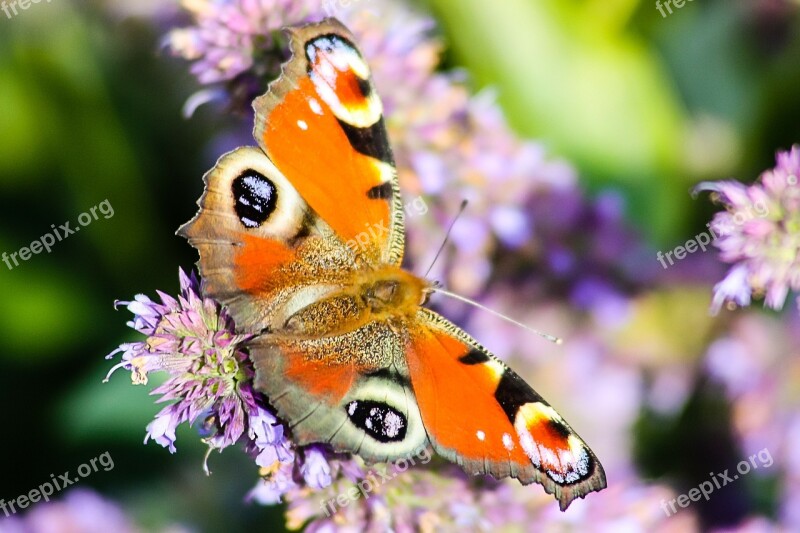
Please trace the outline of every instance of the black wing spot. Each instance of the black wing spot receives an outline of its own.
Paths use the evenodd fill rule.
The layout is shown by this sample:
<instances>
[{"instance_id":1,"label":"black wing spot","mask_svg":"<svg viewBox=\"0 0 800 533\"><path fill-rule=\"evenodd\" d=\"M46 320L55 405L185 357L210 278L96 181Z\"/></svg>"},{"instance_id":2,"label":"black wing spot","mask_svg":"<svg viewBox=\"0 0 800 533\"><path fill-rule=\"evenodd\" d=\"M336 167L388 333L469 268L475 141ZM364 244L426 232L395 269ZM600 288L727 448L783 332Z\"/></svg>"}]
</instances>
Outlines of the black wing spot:
<instances>
[{"instance_id":1,"label":"black wing spot","mask_svg":"<svg viewBox=\"0 0 800 533\"><path fill-rule=\"evenodd\" d=\"M362 95L365 99L369 97L372 93L372 85L369 79L365 79L360 77L361 76L356 75L358 88Z\"/></svg>"},{"instance_id":2,"label":"black wing spot","mask_svg":"<svg viewBox=\"0 0 800 533\"><path fill-rule=\"evenodd\" d=\"M352 147L358 152L394 166L394 160L392 152L388 142L388 138L386 133L384 119L382 117L369 127L360 127L354 126L340 119L338 121L342 129L346 135Z\"/></svg>"},{"instance_id":3,"label":"black wing spot","mask_svg":"<svg viewBox=\"0 0 800 533\"><path fill-rule=\"evenodd\" d=\"M256 228L266 221L274 211L277 205L277 190L273 182L254 170L248 169L232 181L232 191L234 199L234 208L239 219L246 228Z\"/></svg>"},{"instance_id":4,"label":"black wing spot","mask_svg":"<svg viewBox=\"0 0 800 533\"><path fill-rule=\"evenodd\" d=\"M407 429L407 421L405 416L395 409L384 403L372 401L352 401L346 407L347 415L354 424L376 440L385 443L402 441L405 437Z\"/></svg>"},{"instance_id":5,"label":"black wing spot","mask_svg":"<svg viewBox=\"0 0 800 533\"><path fill-rule=\"evenodd\" d=\"M552 418L547 420L548 425L551 432L561 437L566 440L573 434L569 429L564 423L559 420L553 419Z\"/></svg>"},{"instance_id":6,"label":"black wing spot","mask_svg":"<svg viewBox=\"0 0 800 533\"><path fill-rule=\"evenodd\" d=\"M510 369L506 369L504 372L495 392L495 398L501 406L513 425L516 414L520 407L528 403L534 403L539 402L545 405L548 405L541 396L532 389L526 382Z\"/></svg>"},{"instance_id":7,"label":"black wing spot","mask_svg":"<svg viewBox=\"0 0 800 533\"><path fill-rule=\"evenodd\" d=\"M490 361L490 357L484 352L474 348L470 351L464 355L459 358L459 362L466 365L471 365L482 364Z\"/></svg>"},{"instance_id":8,"label":"black wing spot","mask_svg":"<svg viewBox=\"0 0 800 533\"><path fill-rule=\"evenodd\" d=\"M393 195L393 188L391 182L385 182L370 188L367 192L367 197L370 199L391 199Z\"/></svg>"}]
</instances>

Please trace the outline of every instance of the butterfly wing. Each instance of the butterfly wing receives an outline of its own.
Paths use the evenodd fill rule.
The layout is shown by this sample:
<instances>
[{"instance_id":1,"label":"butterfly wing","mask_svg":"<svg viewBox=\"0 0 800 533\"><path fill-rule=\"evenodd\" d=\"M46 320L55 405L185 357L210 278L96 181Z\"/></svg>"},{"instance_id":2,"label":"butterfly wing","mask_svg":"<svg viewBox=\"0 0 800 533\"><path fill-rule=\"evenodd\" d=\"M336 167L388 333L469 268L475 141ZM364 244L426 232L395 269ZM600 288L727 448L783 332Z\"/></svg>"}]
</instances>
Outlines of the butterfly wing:
<instances>
[{"instance_id":1,"label":"butterfly wing","mask_svg":"<svg viewBox=\"0 0 800 533\"><path fill-rule=\"evenodd\" d=\"M222 156L214 168L204 176L205 190L199 202L200 210L194 218L178 230L200 253L199 268L205 282L205 293L226 305L240 330L255 332L265 329L282 329L294 311L342 286L355 265L355 256L299 195L297 191L277 167L256 147L242 147Z\"/></svg>"},{"instance_id":2,"label":"butterfly wing","mask_svg":"<svg viewBox=\"0 0 800 533\"><path fill-rule=\"evenodd\" d=\"M412 335L407 352L407 362L411 383L416 396L425 428L436 452L461 466L469 473L518 478L524 484L538 482L558 499L563 511L573 499L604 488L606 484L603 468L591 450L551 406L516 374L460 329L430 310L421 309L418 315L419 325L411 328Z\"/></svg>"},{"instance_id":3,"label":"butterfly wing","mask_svg":"<svg viewBox=\"0 0 800 533\"><path fill-rule=\"evenodd\" d=\"M356 254L360 261L370 264L401 264L404 243L403 212L396 171L383 120L382 105L371 80L370 71L348 30L334 18L289 30L293 55L267 93L254 101L256 117L254 137L274 164L278 167L312 208Z\"/></svg>"},{"instance_id":4,"label":"butterfly wing","mask_svg":"<svg viewBox=\"0 0 800 533\"><path fill-rule=\"evenodd\" d=\"M340 335L311 338L271 335L260 336L249 343L250 355L256 369L255 387L266 394L282 419L290 425L294 441L299 444L330 443L336 451L355 453L370 462L384 462L418 453L428 442L417 403L410 385L404 354L408 334L401 328L390 326L388 322L375 321Z\"/></svg>"}]
</instances>

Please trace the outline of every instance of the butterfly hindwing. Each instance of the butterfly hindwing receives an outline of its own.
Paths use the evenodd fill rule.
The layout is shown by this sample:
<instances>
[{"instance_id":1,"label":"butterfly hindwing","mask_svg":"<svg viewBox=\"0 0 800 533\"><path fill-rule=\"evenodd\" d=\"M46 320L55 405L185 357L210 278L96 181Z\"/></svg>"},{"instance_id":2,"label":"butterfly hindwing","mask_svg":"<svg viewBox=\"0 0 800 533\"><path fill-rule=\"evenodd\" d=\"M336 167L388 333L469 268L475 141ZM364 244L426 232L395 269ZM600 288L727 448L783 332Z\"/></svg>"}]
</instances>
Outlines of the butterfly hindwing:
<instances>
[{"instance_id":1,"label":"butterfly hindwing","mask_svg":"<svg viewBox=\"0 0 800 533\"><path fill-rule=\"evenodd\" d=\"M312 208L356 254L360 261L370 264L385 263L399 265L402 259L404 238L402 205L396 171L384 124L382 105L371 80L370 72L349 31L334 18L290 30L292 57L267 93L255 100L256 121L254 135L259 144Z\"/></svg>"},{"instance_id":2,"label":"butterfly hindwing","mask_svg":"<svg viewBox=\"0 0 800 533\"><path fill-rule=\"evenodd\" d=\"M387 322L372 322L350 332L335 336L304 338L276 335L258 337L250 343L249 350L256 369L256 388L266 393L281 418L287 421L296 442L300 444L328 443L337 451L356 453L369 462L383 462L414 454L428 443L416 401L410 385L404 356L407 334L392 327Z\"/></svg>"},{"instance_id":3,"label":"butterfly hindwing","mask_svg":"<svg viewBox=\"0 0 800 533\"><path fill-rule=\"evenodd\" d=\"M421 309L418 315L419 324L411 328L412 336L407 352L409 373L426 430L437 453L460 465L469 473L490 474L497 478L512 476L525 484L539 482L559 499L563 511L573 499L606 487L605 475L599 462L586 444L549 404L519 377L463 331L430 310Z\"/></svg>"}]
</instances>

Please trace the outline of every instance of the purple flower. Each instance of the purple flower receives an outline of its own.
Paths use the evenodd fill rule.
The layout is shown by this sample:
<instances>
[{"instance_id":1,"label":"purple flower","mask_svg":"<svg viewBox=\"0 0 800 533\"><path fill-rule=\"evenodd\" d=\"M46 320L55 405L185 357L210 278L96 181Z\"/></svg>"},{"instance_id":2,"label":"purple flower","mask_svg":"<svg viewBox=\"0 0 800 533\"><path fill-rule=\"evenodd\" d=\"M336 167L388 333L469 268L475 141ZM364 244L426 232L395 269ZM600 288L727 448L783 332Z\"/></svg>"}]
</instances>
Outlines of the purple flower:
<instances>
[{"instance_id":1,"label":"purple flower","mask_svg":"<svg viewBox=\"0 0 800 533\"><path fill-rule=\"evenodd\" d=\"M248 494L246 499L249 501L255 501L263 505L272 505L281 502L285 494L289 493L293 490L299 489L293 474L293 465L276 461L272 467L261 468L259 472L260 478L256 485Z\"/></svg>"},{"instance_id":2,"label":"purple flower","mask_svg":"<svg viewBox=\"0 0 800 533\"><path fill-rule=\"evenodd\" d=\"M255 463L261 467L269 468L276 463L289 464L293 461L293 452L290 447L290 443L284 436L285 431L283 426L270 411L258 406L256 413L250 416L248 434L255 457Z\"/></svg>"},{"instance_id":3,"label":"purple flower","mask_svg":"<svg viewBox=\"0 0 800 533\"><path fill-rule=\"evenodd\" d=\"M151 438L163 447L168 447L171 453L175 453L176 449L174 445L176 438L175 432L177 427L184 419L178 408L180 404L173 404L162 410L153 421L148 424L146 428L147 432L144 442L146 443Z\"/></svg>"},{"instance_id":4,"label":"purple flower","mask_svg":"<svg viewBox=\"0 0 800 533\"><path fill-rule=\"evenodd\" d=\"M787 531L797 531L800 527L800 513L798 506L800 490L800 396L797 385L797 377L800 373L800 361L796 347L800 339L799 317L796 312L790 313L787 320L751 311L746 311L734 317L730 329L709 346L703 362L704 369L713 381L721 385L730 402L732 427L744 459L752 454L760 454L756 462L760 466L747 476L760 476L777 479L778 503L778 526Z\"/></svg>"},{"instance_id":5,"label":"purple flower","mask_svg":"<svg viewBox=\"0 0 800 533\"><path fill-rule=\"evenodd\" d=\"M302 476L308 486L315 489L320 489L328 486L332 483L331 472L331 468L328 462L324 451L317 447L312 446L305 449L305 459L300 469Z\"/></svg>"},{"instance_id":6,"label":"purple flower","mask_svg":"<svg viewBox=\"0 0 800 533\"><path fill-rule=\"evenodd\" d=\"M298 450L291 441L284 426L267 404L266 399L253 389L254 370L242 345L251 335L237 333L232 319L219 303L202 296L202 286L195 275L189 276L180 270L181 294L177 299L159 291L160 304L140 294L132 302L119 302L135 315L128 325L147 336L144 341L124 344L107 357L122 352L122 361L111 369L109 376L120 367L130 371L134 384L147 384L149 372L163 371L169 374L167 380L152 392L160 396L159 402L172 402L161 410L147 427L145 443L151 439L175 453L176 427L185 422L192 424L202 417L209 452L215 449L219 451L240 442L262 470L261 490L270 491L271 496L262 500L278 501L286 491L303 483L318 489L331 484L331 468L327 461L332 455L319 446Z\"/></svg>"},{"instance_id":7,"label":"purple flower","mask_svg":"<svg viewBox=\"0 0 800 533\"><path fill-rule=\"evenodd\" d=\"M155 371L167 371L171 376L152 393L163 395L159 401L176 401L163 409L149 425L145 442L151 438L174 453L175 429L182 422L194 423L201 414L218 429L216 434L207 440L213 447L222 449L236 442L243 432L245 413L257 411L254 395L250 391L253 372L245 353L237 345L248 339L248 335L236 335L232 319L218 304L201 296L201 288L196 276L189 277L180 270L181 295L178 300L159 292L162 304L157 303L142 295L137 296L132 302L122 302L135 316L129 325L149 337L144 341L126 344L108 356L123 351L122 362L110 370L109 375L120 367L131 371L133 383L148 383L147 373Z\"/></svg>"},{"instance_id":8,"label":"purple flower","mask_svg":"<svg viewBox=\"0 0 800 533\"><path fill-rule=\"evenodd\" d=\"M734 181L704 182L697 186L698 191L711 191L713 200L723 205L726 210L716 214L710 226L717 237L713 244L720 249L721 260L733 265L724 279L714 287L714 296L711 308L715 314L724 304L746 306L750 304L751 296L764 296L766 306L775 309L782 308L790 291L800 289L800 190L797 186L800 173L800 146L794 146L790 151L777 153L777 166L764 172L754 184L747 186Z\"/></svg>"},{"instance_id":9,"label":"purple flower","mask_svg":"<svg viewBox=\"0 0 800 533\"><path fill-rule=\"evenodd\" d=\"M313 2L286 0L198 0L191 2L184 2L183 7L195 17L195 26L171 31L166 41L174 53L194 62L190 70L205 84L231 80L254 67L254 58L267 56L275 44L270 32L277 29L288 21L299 22L310 13Z\"/></svg>"},{"instance_id":10,"label":"purple flower","mask_svg":"<svg viewBox=\"0 0 800 533\"><path fill-rule=\"evenodd\" d=\"M526 524L535 524L544 530L589 529L604 525L621 527L631 531L650 530L675 524L678 531L696 524L690 510L677 517L668 518L660 508L660 501L671 497L668 490L658 486L648 487L627 479L618 479L616 485L594 499L577 502L574 513L562 513L552 506L551 498L542 492L533 492L530 487L479 477L468 476L456 468L448 468L441 472L416 469L408 471L383 483L377 475L371 476L375 483L366 494L359 492L357 486L345 480L335 483L326 490L312 495L305 490L290 494L287 527L297 530L305 524L307 532L361 531L374 532L391 531L411 533L415 531L522 531ZM354 493L356 497L347 496L347 505L341 506L336 497Z\"/></svg>"}]
</instances>

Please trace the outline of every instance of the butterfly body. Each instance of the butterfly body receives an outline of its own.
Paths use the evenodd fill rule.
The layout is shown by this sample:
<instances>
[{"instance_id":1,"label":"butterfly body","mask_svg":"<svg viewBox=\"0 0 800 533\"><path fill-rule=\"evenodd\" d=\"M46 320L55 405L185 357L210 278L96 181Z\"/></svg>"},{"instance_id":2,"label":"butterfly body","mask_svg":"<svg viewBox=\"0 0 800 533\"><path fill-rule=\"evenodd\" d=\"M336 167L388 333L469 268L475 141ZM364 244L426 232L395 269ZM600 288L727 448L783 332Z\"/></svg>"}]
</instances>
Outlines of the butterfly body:
<instances>
[{"instance_id":1,"label":"butterfly body","mask_svg":"<svg viewBox=\"0 0 800 533\"><path fill-rule=\"evenodd\" d=\"M392 267L377 271L354 271L352 279L347 281L337 290L328 295L324 299L314 302L292 314L281 329L283 333L295 335L336 335L355 330L371 322L402 323L412 317L426 298L428 284L407 271Z\"/></svg>"},{"instance_id":2,"label":"butterfly body","mask_svg":"<svg viewBox=\"0 0 800 533\"><path fill-rule=\"evenodd\" d=\"M573 499L605 487L605 473L593 453L553 408L518 376L462 330L423 305L435 286L401 267L404 245L403 204L378 98L368 68L349 31L337 21L332 19L290 30L293 55L267 93L254 101L256 147L243 147L224 155L207 175L198 215L179 230L199 252L206 293L226 305L239 329L255 335L247 346L256 369L256 384L290 428L297 444L326 443L337 451L357 453L368 461L388 461L407 457L427 446L471 473L516 478L524 483L539 482L566 508Z\"/></svg>"}]
</instances>

